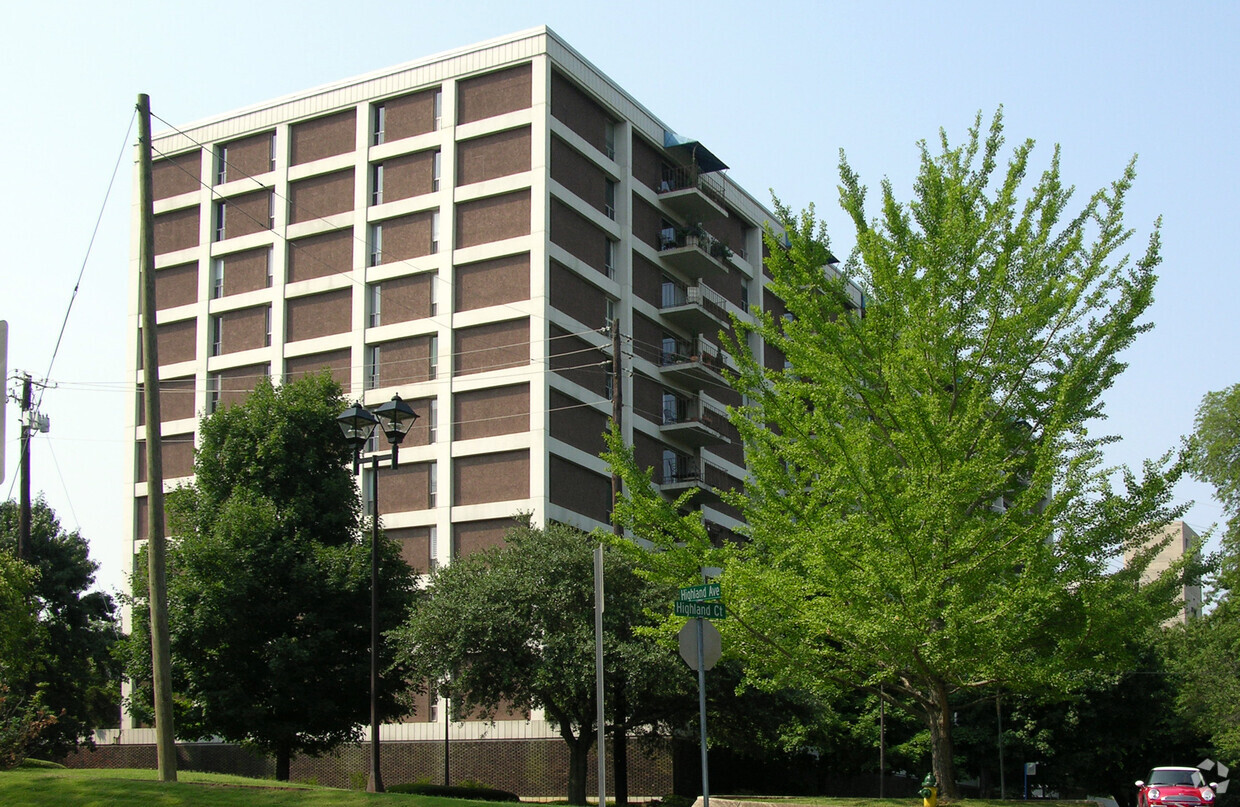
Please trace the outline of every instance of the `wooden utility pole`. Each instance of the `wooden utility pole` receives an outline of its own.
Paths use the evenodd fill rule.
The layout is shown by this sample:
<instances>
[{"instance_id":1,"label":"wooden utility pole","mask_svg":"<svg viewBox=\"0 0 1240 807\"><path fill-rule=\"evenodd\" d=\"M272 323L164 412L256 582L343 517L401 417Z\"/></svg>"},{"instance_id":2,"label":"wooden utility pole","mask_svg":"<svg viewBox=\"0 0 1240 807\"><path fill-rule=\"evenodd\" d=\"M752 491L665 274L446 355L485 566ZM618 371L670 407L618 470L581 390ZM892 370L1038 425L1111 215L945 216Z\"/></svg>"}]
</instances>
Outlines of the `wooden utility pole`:
<instances>
[{"instance_id":1,"label":"wooden utility pole","mask_svg":"<svg viewBox=\"0 0 1240 807\"><path fill-rule=\"evenodd\" d=\"M627 770L627 728L625 724L627 705L626 681L622 675L615 679L613 690L613 709L617 719L613 727L612 747L614 800L617 807L623 807L628 804ZM612 347L613 351L612 374L612 419L623 430L623 383L620 320L617 316L612 321ZM612 473L612 502L613 512L619 505L622 494L622 482L618 474ZM623 527L613 519L613 533L618 536L623 535Z\"/></svg>"},{"instance_id":2,"label":"wooden utility pole","mask_svg":"<svg viewBox=\"0 0 1240 807\"><path fill-rule=\"evenodd\" d=\"M177 764L173 721L169 623L167 599L160 400L155 293L152 159L149 95L138 94L141 220L139 253L141 282L140 306L143 341L143 369L148 520L148 582L158 777L161 782L177 781Z\"/></svg>"},{"instance_id":3,"label":"wooden utility pole","mask_svg":"<svg viewBox=\"0 0 1240 807\"><path fill-rule=\"evenodd\" d=\"M34 428L32 421L32 383L29 373L23 373L21 405L21 430L20 483L19 530L17 548L17 559L24 560L30 544L32 516L31 490L30 443Z\"/></svg>"}]
</instances>

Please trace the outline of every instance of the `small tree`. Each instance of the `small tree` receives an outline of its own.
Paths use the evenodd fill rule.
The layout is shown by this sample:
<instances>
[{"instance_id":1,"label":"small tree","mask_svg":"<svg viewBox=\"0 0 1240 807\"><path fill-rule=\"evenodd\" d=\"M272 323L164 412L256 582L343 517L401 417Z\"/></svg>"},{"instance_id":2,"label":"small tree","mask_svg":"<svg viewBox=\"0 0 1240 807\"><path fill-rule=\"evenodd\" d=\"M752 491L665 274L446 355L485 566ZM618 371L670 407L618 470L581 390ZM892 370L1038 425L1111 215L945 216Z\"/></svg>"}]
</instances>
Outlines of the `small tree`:
<instances>
[{"instance_id":1,"label":"small tree","mask_svg":"<svg viewBox=\"0 0 1240 807\"><path fill-rule=\"evenodd\" d=\"M737 546L712 547L697 514L683 515L660 497L614 433L609 457L632 496L618 511L626 525L664 550L643 561L667 579L687 581L699 565L724 566L723 589L731 617L720 626L756 677L830 693L860 688L919 718L931 737L934 772L946 798L957 798L951 714L976 693L1004 690L1062 693L1125 665L1127 637L1164 619L1172 610L1173 583L1139 589L1140 564L1112 573L1125 548L1145 540L1179 511L1167 505L1178 468L1153 463L1141 478L1126 473L1124 491L1112 492L1100 450L1109 439L1093 434L1104 394L1124 366L1119 355L1144 329L1160 255L1157 229L1135 265L1120 253L1130 236L1122 219L1133 168L1070 214L1071 190L1061 183L1058 154L1021 200L1033 143L1021 143L1001 172L1002 124L998 113L985 134L980 117L961 146L923 147L914 200L905 205L884 182L880 218L870 220L860 179L841 156L841 204L856 227L857 249L836 277L828 241L812 210L799 217L775 205L788 240L767 235L769 294L786 303L786 318L768 301L754 323L736 320L736 339L727 344L739 367L731 384L748 402L730 416L744 438L751 475L743 493L724 496L745 513L748 540ZM788 361L768 362L749 349L756 335Z\"/></svg>"},{"instance_id":2,"label":"small tree","mask_svg":"<svg viewBox=\"0 0 1240 807\"><path fill-rule=\"evenodd\" d=\"M62 757L83 743L92 747L91 730L119 724L121 662L116 648L121 637L116 605L109 593L91 591L99 565L89 557L88 541L77 531L65 531L53 510L41 496L32 505L30 541L26 549L27 559L36 571L30 605L39 622L38 647L29 652L30 665L25 680L10 681L15 693L30 698L38 692L41 703L58 719L42 733L30 751L45 758ZM19 508L15 502L0 503L0 552L14 552L19 529Z\"/></svg>"},{"instance_id":3,"label":"small tree","mask_svg":"<svg viewBox=\"0 0 1240 807\"><path fill-rule=\"evenodd\" d=\"M345 406L338 385L325 375L311 376L275 389L264 380L244 403L216 412L201 421L193 486L175 491L168 500L174 541L169 549L169 607L175 690L179 695L178 735L189 740L215 735L276 755L276 778L287 781L292 753L320 754L361 736L359 727L367 720L369 699L370 533L361 529L358 494L349 470L352 455L334 419ZM414 577L393 542L381 543L380 624L383 629L399 625L414 596ZM140 683L150 674L145 610L136 607L129 676ZM394 694L404 676L396 669L382 680L381 707L388 718L400 716ZM381 657L385 669L392 661L392 652L384 645ZM146 693L140 690L135 706L140 708Z\"/></svg>"},{"instance_id":4,"label":"small tree","mask_svg":"<svg viewBox=\"0 0 1240 807\"><path fill-rule=\"evenodd\" d=\"M432 577L429 595L392 636L399 647L398 659L415 672L414 680L446 681L457 715L475 711L492 720L506 709L520 713L542 708L569 748L568 800L572 804L585 804L588 754L594 742L596 722L592 543L584 533L558 523L539 529L527 523L508 531L506 545L467 556L437 570ZM605 675L611 687L623 681L629 712L608 719L630 729L655 724L678 707L689 676L672 651L641 635L643 627L652 625L651 609L666 609L675 593L643 582L622 555L605 551Z\"/></svg>"}]
</instances>

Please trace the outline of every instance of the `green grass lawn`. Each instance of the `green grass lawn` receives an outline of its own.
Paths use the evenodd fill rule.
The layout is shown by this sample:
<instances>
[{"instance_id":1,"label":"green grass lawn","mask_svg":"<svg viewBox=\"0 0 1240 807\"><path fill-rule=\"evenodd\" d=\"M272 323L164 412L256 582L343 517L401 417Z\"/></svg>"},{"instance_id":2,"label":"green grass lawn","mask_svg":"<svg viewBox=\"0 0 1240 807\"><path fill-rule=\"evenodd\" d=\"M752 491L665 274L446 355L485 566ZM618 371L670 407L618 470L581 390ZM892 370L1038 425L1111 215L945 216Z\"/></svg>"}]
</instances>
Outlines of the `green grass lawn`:
<instances>
[{"instance_id":1,"label":"green grass lawn","mask_svg":"<svg viewBox=\"0 0 1240 807\"><path fill-rule=\"evenodd\" d=\"M300 784L293 784L235 776L181 771L175 784L160 784L153 770L125 770L22 768L0 773L0 805L7 807L185 807L270 807L278 806L341 807L403 805L407 807L497 807L497 803L393 794L375 794Z\"/></svg>"},{"instance_id":2,"label":"green grass lawn","mask_svg":"<svg viewBox=\"0 0 1240 807\"><path fill-rule=\"evenodd\" d=\"M374 794L301 784L294 784L226 775L182 771L176 784L160 784L153 770L125 770L34 768L23 768L0 773L0 805L11 807L267 807L287 805L314 807L385 807L400 805L407 807L498 807L498 803L394 794ZM769 801L818 807L921 807L921 799L805 798L778 798L744 797L744 800ZM1012 803L995 800L967 800L959 803L963 807L1012 807ZM1083 807L1084 802L1039 801L1037 807Z\"/></svg>"}]
</instances>

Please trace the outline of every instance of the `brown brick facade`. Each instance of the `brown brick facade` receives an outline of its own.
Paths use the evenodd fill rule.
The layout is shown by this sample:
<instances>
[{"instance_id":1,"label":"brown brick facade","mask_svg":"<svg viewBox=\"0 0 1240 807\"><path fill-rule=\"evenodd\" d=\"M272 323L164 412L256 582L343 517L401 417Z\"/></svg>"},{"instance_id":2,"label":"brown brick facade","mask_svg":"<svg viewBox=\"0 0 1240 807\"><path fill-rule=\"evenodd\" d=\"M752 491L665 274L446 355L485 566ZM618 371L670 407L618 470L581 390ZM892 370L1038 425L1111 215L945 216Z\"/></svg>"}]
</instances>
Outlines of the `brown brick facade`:
<instances>
[{"instance_id":1,"label":"brown brick facade","mask_svg":"<svg viewBox=\"0 0 1240 807\"><path fill-rule=\"evenodd\" d=\"M457 84L457 124L463 124L530 107L532 98L532 70L529 63L463 80Z\"/></svg>"},{"instance_id":2,"label":"brown brick facade","mask_svg":"<svg viewBox=\"0 0 1240 807\"><path fill-rule=\"evenodd\" d=\"M354 239L352 229L343 229L323 233L294 240L288 242L287 282L292 283L333 274L349 272L352 262Z\"/></svg>"},{"instance_id":3,"label":"brown brick facade","mask_svg":"<svg viewBox=\"0 0 1240 807\"><path fill-rule=\"evenodd\" d=\"M196 191L201 187L201 150L196 150L152 161L152 194L154 201Z\"/></svg>"},{"instance_id":4,"label":"brown brick facade","mask_svg":"<svg viewBox=\"0 0 1240 807\"><path fill-rule=\"evenodd\" d=\"M530 234L530 190L526 190L459 203L455 206L456 224L456 248L464 248Z\"/></svg>"},{"instance_id":5,"label":"brown brick facade","mask_svg":"<svg viewBox=\"0 0 1240 807\"><path fill-rule=\"evenodd\" d=\"M158 270L155 274L156 300L156 309L160 310L195 303L198 298L198 263L188 263Z\"/></svg>"},{"instance_id":6,"label":"brown brick facade","mask_svg":"<svg viewBox=\"0 0 1240 807\"><path fill-rule=\"evenodd\" d=\"M324 293L288 299L286 303L285 324L285 340L291 342L351 331L352 303L352 288L345 288Z\"/></svg>"},{"instance_id":7,"label":"brown brick facade","mask_svg":"<svg viewBox=\"0 0 1240 807\"><path fill-rule=\"evenodd\" d=\"M218 270L222 270L222 297L269 287L271 247L262 247L257 249L232 253L215 259Z\"/></svg>"},{"instance_id":8,"label":"brown brick facade","mask_svg":"<svg viewBox=\"0 0 1240 807\"><path fill-rule=\"evenodd\" d=\"M523 499L529 498L529 450L520 450L453 458L453 504L457 506Z\"/></svg>"},{"instance_id":9,"label":"brown brick facade","mask_svg":"<svg viewBox=\"0 0 1240 807\"><path fill-rule=\"evenodd\" d=\"M454 332L455 375L461 375L491 371L529 364L529 324L526 318L457 329Z\"/></svg>"},{"instance_id":10,"label":"brown brick facade","mask_svg":"<svg viewBox=\"0 0 1240 807\"><path fill-rule=\"evenodd\" d=\"M155 215L153 227L154 232L155 254L161 254L196 247L199 243L199 208L197 206Z\"/></svg>"},{"instance_id":11,"label":"brown brick facade","mask_svg":"<svg viewBox=\"0 0 1240 807\"><path fill-rule=\"evenodd\" d=\"M289 223L296 223L318 219L352 210L354 206L354 170L350 169L311 177L291 183L289 187Z\"/></svg>"},{"instance_id":12,"label":"brown brick facade","mask_svg":"<svg viewBox=\"0 0 1240 807\"><path fill-rule=\"evenodd\" d=\"M503 131L464 141L457 144L457 170L456 185L461 186L509 175L529 171L531 166L531 131L529 126Z\"/></svg>"},{"instance_id":13,"label":"brown brick facade","mask_svg":"<svg viewBox=\"0 0 1240 807\"><path fill-rule=\"evenodd\" d=\"M455 266L454 308L456 312L515 302L530 299L530 258L528 252L479 262Z\"/></svg>"},{"instance_id":14,"label":"brown brick facade","mask_svg":"<svg viewBox=\"0 0 1240 807\"><path fill-rule=\"evenodd\" d=\"M453 440L466 440L527 431L529 427L530 400L528 384L523 384L455 393L453 397Z\"/></svg>"},{"instance_id":15,"label":"brown brick facade","mask_svg":"<svg viewBox=\"0 0 1240 807\"><path fill-rule=\"evenodd\" d=\"M297 165L328 157L353 151L355 147L356 112L351 108L342 112L308 121L299 122L290 127L291 151L291 165Z\"/></svg>"}]
</instances>

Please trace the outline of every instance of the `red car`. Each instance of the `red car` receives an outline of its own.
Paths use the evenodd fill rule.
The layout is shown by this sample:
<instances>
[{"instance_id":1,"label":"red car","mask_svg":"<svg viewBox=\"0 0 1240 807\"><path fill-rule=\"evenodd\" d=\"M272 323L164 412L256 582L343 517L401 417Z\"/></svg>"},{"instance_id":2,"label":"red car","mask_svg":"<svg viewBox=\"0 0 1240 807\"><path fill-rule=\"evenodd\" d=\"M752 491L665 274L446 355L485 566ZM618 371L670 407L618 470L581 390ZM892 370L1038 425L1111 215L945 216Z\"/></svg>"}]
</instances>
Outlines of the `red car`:
<instances>
[{"instance_id":1,"label":"red car","mask_svg":"<svg viewBox=\"0 0 1240 807\"><path fill-rule=\"evenodd\" d=\"M1207 784L1200 770L1188 767L1156 767L1150 773L1147 780L1135 782L1139 789L1137 801L1138 807L1205 807L1213 804L1215 798L1214 783Z\"/></svg>"}]
</instances>

